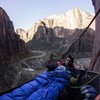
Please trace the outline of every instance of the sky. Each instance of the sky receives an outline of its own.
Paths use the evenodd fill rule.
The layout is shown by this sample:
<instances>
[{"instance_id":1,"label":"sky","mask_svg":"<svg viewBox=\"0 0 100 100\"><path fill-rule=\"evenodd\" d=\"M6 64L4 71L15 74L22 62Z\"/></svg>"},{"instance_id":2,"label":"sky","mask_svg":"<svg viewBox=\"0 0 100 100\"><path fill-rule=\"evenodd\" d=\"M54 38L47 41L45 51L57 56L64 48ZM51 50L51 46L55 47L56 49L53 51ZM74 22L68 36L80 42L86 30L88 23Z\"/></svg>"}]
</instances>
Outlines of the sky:
<instances>
[{"instance_id":1,"label":"sky","mask_svg":"<svg viewBox=\"0 0 100 100\"><path fill-rule=\"evenodd\" d=\"M15 29L16 30L17 28L21 28L25 30L27 30L31 28L35 22L39 20L40 19L41 19L45 18L49 16L62 14L65 13L71 9L75 8L79 8L85 11L92 13L94 13L94 9L92 3L92 1L90 0L0 0L0 7L2 7L7 13L10 18L13 22Z\"/></svg>"}]
</instances>

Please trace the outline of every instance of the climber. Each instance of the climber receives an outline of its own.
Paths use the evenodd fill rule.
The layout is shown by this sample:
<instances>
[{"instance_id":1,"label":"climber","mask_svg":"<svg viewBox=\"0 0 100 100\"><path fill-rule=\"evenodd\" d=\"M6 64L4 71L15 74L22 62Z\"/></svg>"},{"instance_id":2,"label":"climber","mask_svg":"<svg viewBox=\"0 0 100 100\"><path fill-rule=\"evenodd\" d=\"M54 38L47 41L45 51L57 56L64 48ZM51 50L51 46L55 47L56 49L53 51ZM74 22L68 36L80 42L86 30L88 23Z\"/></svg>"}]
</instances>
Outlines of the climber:
<instances>
[{"instance_id":1,"label":"climber","mask_svg":"<svg viewBox=\"0 0 100 100\"><path fill-rule=\"evenodd\" d=\"M27 83L23 85L8 93L4 94L0 96L0 100L58 100L60 94L63 90L65 87L69 87L70 85L70 80L72 76L71 75L70 71L66 70L64 66L62 65L57 67L56 66L53 70L49 71L51 70L48 71L48 70L44 72L39 75L33 80L32 81Z\"/></svg>"},{"instance_id":2,"label":"climber","mask_svg":"<svg viewBox=\"0 0 100 100\"><path fill-rule=\"evenodd\" d=\"M62 65L66 67L66 69L70 71L73 77L77 77L77 75L79 75L77 70L76 72L76 69L74 65L74 58L70 55L69 55L63 60L61 60L57 62L57 65Z\"/></svg>"},{"instance_id":3,"label":"climber","mask_svg":"<svg viewBox=\"0 0 100 100\"><path fill-rule=\"evenodd\" d=\"M74 61L74 58L70 55L69 54L65 60L65 64L70 68L75 68L74 63L73 65Z\"/></svg>"},{"instance_id":4,"label":"climber","mask_svg":"<svg viewBox=\"0 0 100 100\"><path fill-rule=\"evenodd\" d=\"M56 63L59 65L65 65L66 66L67 64L67 67L74 68L75 68L74 63L73 65L74 61L74 58L70 55L69 55L63 60L61 60Z\"/></svg>"}]
</instances>

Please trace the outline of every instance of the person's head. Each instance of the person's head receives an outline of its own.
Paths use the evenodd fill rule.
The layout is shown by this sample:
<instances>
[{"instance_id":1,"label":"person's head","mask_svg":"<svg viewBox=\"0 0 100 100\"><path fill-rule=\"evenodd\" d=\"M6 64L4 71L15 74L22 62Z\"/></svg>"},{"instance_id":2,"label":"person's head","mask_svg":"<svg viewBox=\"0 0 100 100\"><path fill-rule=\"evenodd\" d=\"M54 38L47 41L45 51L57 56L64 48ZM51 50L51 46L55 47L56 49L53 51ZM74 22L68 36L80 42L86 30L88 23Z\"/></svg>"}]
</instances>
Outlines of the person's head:
<instances>
[{"instance_id":1,"label":"person's head","mask_svg":"<svg viewBox=\"0 0 100 100\"><path fill-rule=\"evenodd\" d=\"M74 60L74 58L70 55L69 54L65 60L65 64L69 66L69 68L72 64L73 66Z\"/></svg>"}]
</instances>

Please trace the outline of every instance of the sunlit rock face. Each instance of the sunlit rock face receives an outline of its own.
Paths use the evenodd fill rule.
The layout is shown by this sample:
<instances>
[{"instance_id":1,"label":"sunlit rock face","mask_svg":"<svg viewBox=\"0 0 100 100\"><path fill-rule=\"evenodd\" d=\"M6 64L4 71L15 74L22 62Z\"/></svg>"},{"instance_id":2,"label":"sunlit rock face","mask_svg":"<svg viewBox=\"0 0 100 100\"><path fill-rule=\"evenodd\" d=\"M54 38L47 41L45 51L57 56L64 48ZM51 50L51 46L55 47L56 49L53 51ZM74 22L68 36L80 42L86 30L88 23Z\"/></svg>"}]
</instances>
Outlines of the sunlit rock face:
<instances>
[{"instance_id":1,"label":"sunlit rock face","mask_svg":"<svg viewBox=\"0 0 100 100\"><path fill-rule=\"evenodd\" d=\"M83 32L88 25L92 19L94 15L86 12L77 8L73 9L64 14L60 15L56 15L48 17L38 21L33 25L31 29L26 32L24 30L20 29L17 30L17 32L20 36L25 41L27 46L32 49L37 50L46 50L47 52L49 51L58 54L54 54L52 58L52 56L49 58L59 59L61 55L67 51L67 46L72 43L79 38L79 37ZM94 26L95 28L94 21L92 24L86 32L85 34L78 42L74 43L71 49L71 53L75 54L74 58L83 58L90 57L91 55L92 50L93 46L94 34ZM32 63L31 65L33 65Z\"/></svg>"},{"instance_id":2,"label":"sunlit rock face","mask_svg":"<svg viewBox=\"0 0 100 100\"><path fill-rule=\"evenodd\" d=\"M42 20L40 20L36 23L34 24L32 28L28 31L27 32L27 37L24 37L26 34L26 33L22 34L24 33L20 31L18 31L18 33L21 37L23 35L24 38L23 39L25 38L25 41L27 41L27 46L31 48L31 49L50 50L61 51L62 53L65 49L66 52L66 47L71 43L75 41L82 33L88 25L92 19L94 15L84 11L77 8L70 10L66 13L61 15L56 15L48 17ZM81 39L76 43L73 46L72 51L77 53L78 52L90 52L92 51L94 36L94 30L95 26L94 21L92 24L86 32L82 39Z\"/></svg>"},{"instance_id":3,"label":"sunlit rock face","mask_svg":"<svg viewBox=\"0 0 100 100\"><path fill-rule=\"evenodd\" d=\"M66 34L71 34L69 35L73 34L73 32L77 29L82 29L86 28L86 27L89 23L93 17L94 15L79 9L80 8L76 8L74 9L68 11L68 12L61 15L56 15L48 17L42 20L39 20L38 22L34 24L32 28L26 32L24 30L24 34L22 30L23 29L18 29L17 31L20 36L23 37L23 40L27 41L27 42L33 38L34 36L35 34L37 38L38 38L44 34L45 35L51 36L51 34L49 33L51 33L58 37L62 37L62 38L66 36ZM94 30L94 25L95 27L94 23L89 27ZM47 31L49 31L48 35L47 32ZM52 32L53 29L53 34ZM27 36L26 34L27 32ZM26 35L26 39L25 37ZM41 28L42 27L44 28Z\"/></svg>"},{"instance_id":4,"label":"sunlit rock face","mask_svg":"<svg viewBox=\"0 0 100 100\"><path fill-rule=\"evenodd\" d=\"M17 29L16 32L20 37L20 39L22 39L26 42L27 42L28 34L27 32L20 28L21 29ZM19 35L19 33L20 33L20 34Z\"/></svg>"},{"instance_id":5,"label":"sunlit rock face","mask_svg":"<svg viewBox=\"0 0 100 100\"><path fill-rule=\"evenodd\" d=\"M23 40L19 38L19 35L15 33L14 26L13 28L13 24L12 22L7 14L4 9L0 8L0 92L7 89L8 87L6 83L8 82L11 85L17 72L17 68L13 67L15 66L10 66L9 63L11 59L11 56L19 54L22 54L26 52L25 44ZM11 80L10 76L14 76L13 77ZM5 77L6 76L8 77Z\"/></svg>"}]
</instances>

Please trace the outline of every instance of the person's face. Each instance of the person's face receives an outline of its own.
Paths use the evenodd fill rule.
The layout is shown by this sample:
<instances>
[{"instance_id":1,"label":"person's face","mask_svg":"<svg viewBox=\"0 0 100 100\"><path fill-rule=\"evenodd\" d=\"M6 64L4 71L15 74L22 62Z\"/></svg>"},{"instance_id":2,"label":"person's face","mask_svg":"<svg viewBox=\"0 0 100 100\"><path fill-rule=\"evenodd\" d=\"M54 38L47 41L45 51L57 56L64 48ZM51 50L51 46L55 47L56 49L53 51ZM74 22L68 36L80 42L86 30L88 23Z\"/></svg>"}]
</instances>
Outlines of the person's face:
<instances>
[{"instance_id":1,"label":"person's face","mask_svg":"<svg viewBox=\"0 0 100 100\"><path fill-rule=\"evenodd\" d=\"M66 58L65 63L66 65L71 64L71 60L68 56L68 58Z\"/></svg>"}]
</instances>

